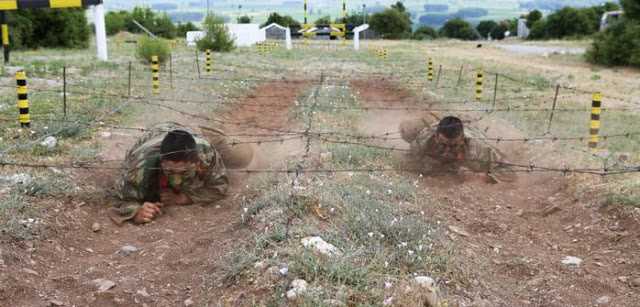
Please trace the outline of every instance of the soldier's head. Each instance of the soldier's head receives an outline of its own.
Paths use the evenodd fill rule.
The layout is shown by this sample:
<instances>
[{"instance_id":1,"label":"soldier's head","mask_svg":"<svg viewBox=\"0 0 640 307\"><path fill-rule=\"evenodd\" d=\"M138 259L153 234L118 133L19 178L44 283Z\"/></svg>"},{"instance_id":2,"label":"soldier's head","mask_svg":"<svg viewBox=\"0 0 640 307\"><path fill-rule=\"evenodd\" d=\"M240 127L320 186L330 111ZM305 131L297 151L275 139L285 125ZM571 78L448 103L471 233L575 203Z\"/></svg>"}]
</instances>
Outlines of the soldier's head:
<instances>
[{"instance_id":1,"label":"soldier's head","mask_svg":"<svg viewBox=\"0 0 640 307\"><path fill-rule=\"evenodd\" d=\"M190 133L182 130L173 130L166 135L161 144L160 151L160 162L163 173L167 176L169 183L174 189L179 190L191 184L195 178L198 159L198 151L195 139Z\"/></svg>"},{"instance_id":2,"label":"soldier's head","mask_svg":"<svg viewBox=\"0 0 640 307\"><path fill-rule=\"evenodd\" d=\"M451 163L458 160L461 160L465 143L464 128L462 121L458 118L453 116L448 116L441 119L438 125L435 140L437 147L437 153L440 157L441 163Z\"/></svg>"}]
</instances>

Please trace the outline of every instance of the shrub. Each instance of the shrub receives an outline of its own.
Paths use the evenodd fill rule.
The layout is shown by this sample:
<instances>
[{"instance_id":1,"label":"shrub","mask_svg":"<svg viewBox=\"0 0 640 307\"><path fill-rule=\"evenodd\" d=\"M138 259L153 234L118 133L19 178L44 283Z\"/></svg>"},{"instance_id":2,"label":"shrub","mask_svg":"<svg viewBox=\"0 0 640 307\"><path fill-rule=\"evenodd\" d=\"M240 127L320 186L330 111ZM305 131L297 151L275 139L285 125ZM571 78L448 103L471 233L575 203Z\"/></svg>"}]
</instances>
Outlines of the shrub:
<instances>
[{"instance_id":1,"label":"shrub","mask_svg":"<svg viewBox=\"0 0 640 307\"><path fill-rule=\"evenodd\" d=\"M595 37L592 45L584 56L589 62L608 65L631 65L640 66L640 22L636 21L631 21L626 19L621 22L612 25L604 31L598 33Z\"/></svg>"},{"instance_id":2,"label":"shrub","mask_svg":"<svg viewBox=\"0 0 640 307\"><path fill-rule=\"evenodd\" d=\"M423 25L416 29L413 34L412 39L419 40L430 40L434 39L438 37L437 33L435 29L429 26Z\"/></svg>"},{"instance_id":3,"label":"shrub","mask_svg":"<svg viewBox=\"0 0 640 307\"><path fill-rule=\"evenodd\" d=\"M178 23L177 27L176 28L176 36L179 37L186 37L186 33L190 31L197 31L200 29L191 22L187 22L186 24Z\"/></svg>"},{"instance_id":4,"label":"shrub","mask_svg":"<svg viewBox=\"0 0 640 307\"><path fill-rule=\"evenodd\" d=\"M409 36L411 31L411 20L409 14L404 12L400 12L399 10L390 8L380 13L376 13L371 16L369 23L374 31L381 34L384 38L393 39L400 39Z\"/></svg>"},{"instance_id":5,"label":"shrub","mask_svg":"<svg viewBox=\"0 0 640 307\"><path fill-rule=\"evenodd\" d=\"M226 25L225 25L222 17L210 15L205 18L205 22L203 24L203 30L206 34L203 37L196 41L197 49L204 52L207 48L217 52L229 52L235 48L235 38L231 36Z\"/></svg>"},{"instance_id":6,"label":"shrub","mask_svg":"<svg viewBox=\"0 0 640 307\"><path fill-rule=\"evenodd\" d=\"M490 33L492 38L496 40L501 40L505 38L505 32L509 30L508 26L504 24L500 23L498 24L497 24L492 28Z\"/></svg>"},{"instance_id":7,"label":"shrub","mask_svg":"<svg viewBox=\"0 0 640 307\"><path fill-rule=\"evenodd\" d=\"M33 49L41 47L56 48L88 48L89 44L90 29L87 22L83 9L68 9L60 10L45 8L38 9L18 10L9 14L8 18L10 41L14 49L28 48Z\"/></svg>"},{"instance_id":8,"label":"shrub","mask_svg":"<svg viewBox=\"0 0 640 307\"><path fill-rule=\"evenodd\" d=\"M168 45L164 42L160 40L145 36L138 40L136 48L136 54L137 58L144 62L151 63L151 56L157 55L159 63L163 63L167 61L169 57L170 53Z\"/></svg>"},{"instance_id":9,"label":"shrub","mask_svg":"<svg viewBox=\"0 0 640 307\"><path fill-rule=\"evenodd\" d=\"M495 21L491 20L482 20L476 27L477 30L480 34L482 38L486 38L487 36L497 24Z\"/></svg>"},{"instance_id":10,"label":"shrub","mask_svg":"<svg viewBox=\"0 0 640 307\"><path fill-rule=\"evenodd\" d=\"M447 21L444 25L440 30L440 36L465 40L474 40L476 35L473 28L470 23L459 18L455 18L455 19Z\"/></svg>"}]
</instances>

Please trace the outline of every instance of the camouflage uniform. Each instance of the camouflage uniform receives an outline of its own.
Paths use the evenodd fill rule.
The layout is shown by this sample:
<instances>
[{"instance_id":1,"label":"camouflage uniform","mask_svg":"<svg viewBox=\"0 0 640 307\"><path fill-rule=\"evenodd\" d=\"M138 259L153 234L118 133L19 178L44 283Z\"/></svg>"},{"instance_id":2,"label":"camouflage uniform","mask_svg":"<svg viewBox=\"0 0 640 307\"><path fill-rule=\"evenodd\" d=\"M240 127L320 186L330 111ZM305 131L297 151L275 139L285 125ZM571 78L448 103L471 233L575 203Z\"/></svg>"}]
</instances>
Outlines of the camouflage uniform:
<instances>
[{"instance_id":1,"label":"camouflage uniform","mask_svg":"<svg viewBox=\"0 0 640 307\"><path fill-rule=\"evenodd\" d=\"M457 172L459 168L463 166L474 172L485 172L495 182L511 182L516 179L516 175L512 166L502 163L509 163L504 159L504 155L496 149L490 146L477 138L483 134L472 127L465 126L464 131L465 139L465 143L461 150L456 153L456 159L450 164L445 164L440 162L440 156L437 151L437 146L436 142L438 122L426 126L411 142L411 152L421 165L429 170L438 171Z\"/></svg>"},{"instance_id":2,"label":"camouflage uniform","mask_svg":"<svg viewBox=\"0 0 640 307\"><path fill-rule=\"evenodd\" d=\"M227 195L228 181L224 164L220 155L212 145L210 141L197 131L180 125L176 123L161 123L154 126L139 139L131 150L127 151L125 159L125 169L116 182L111 192L112 196L117 199L116 207L110 209L110 217L117 223L121 223L126 220L135 218L143 202L160 202L160 187L169 187L167 178L162 171L159 157L161 143L168 131L179 129L191 133L195 138L199 154L199 160L196 169L196 177L191 185L180 191L190 198L194 203L209 204L223 198Z\"/></svg>"}]
</instances>

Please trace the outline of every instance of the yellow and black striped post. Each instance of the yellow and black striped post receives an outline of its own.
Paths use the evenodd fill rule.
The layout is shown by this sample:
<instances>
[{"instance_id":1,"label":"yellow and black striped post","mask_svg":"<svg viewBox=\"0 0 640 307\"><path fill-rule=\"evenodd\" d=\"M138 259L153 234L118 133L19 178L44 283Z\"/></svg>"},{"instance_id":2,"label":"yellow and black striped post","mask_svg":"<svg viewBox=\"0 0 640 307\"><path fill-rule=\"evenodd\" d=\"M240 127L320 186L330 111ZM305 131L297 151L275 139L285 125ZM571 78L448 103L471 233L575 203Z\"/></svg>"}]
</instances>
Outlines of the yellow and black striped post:
<instances>
[{"instance_id":1,"label":"yellow and black striped post","mask_svg":"<svg viewBox=\"0 0 640 307\"><path fill-rule=\"evenodd\" d=\"M304 23L306 26L308 17L307 6L307 0L304 0ZM304 42L305 46L308 42L307 37L304 33L306 33L307 29L303 29Z\"/></svg>"},{"instance_id":2,"label":"yellow and black striped post","mask_svg":"<svg viewBox=\"0 0 640 307\"><path fill-rule=\"evenodd\" d=\"M434 73L433 59L431 58L429 58L428 65L428 81L431 82L433 81Z\"/></svg>"},{"instance_id":3,"label":"yellow and black striped post","mask_svg":"<svg viewBox=\"0 0 640 307\"><path fill-rule=\"evenodd\" d=\"M5 11L0 11L0 17L2 42L4 53L4 62L7 63L9 62L9 56L10 52L9 45L9 31L6 18L6 14Z\"/></svg>"},{"instance_id":4,"label":"yellow and black striped post","mask_svg":"<svg viewBox=\"0 0 640 307\"><path fill-rule=\"evenodd\" d=\"M206 75L209 76L211 75L211 54L210 49L206 49Z\"/></svg>"},{"instance_id":5,"label":"yellow and black striped post","mask_svg":"<svg viewBox=\"0 0 640 307\"><path fill-rule=\"evenodd\" d=\"M590 130L590 134L588 147L590 152L595 154L598 151L597 146L599 137L598 137L600 125L600 116L602 112L601 106L602 102L602 94L598 92L593 94L592 101L591 113Z\"/></svg>"},{"instance_id":6,"label":"yellow and black striped post","mask_svg":"<svg viewBox=\"0 0 640 307\"><path fill-rule=\"evenodd\" d=\"M346 19L347 15L346 6L346 0L343 0L343 4L342 19L343 26L345 26L345 28L342 28L343 31L342 36L342 44L344 45L346 44Z\"/></svg>"},{"instance_id":7,"label":"yellow and black striped post","mask_svg":"<svg viewBox=\"0 0 640 307\"><path fill-rule=\"evenodd\" d=\"M25 72L21 70L22 71L17 71L15 75L17 83L18 103L19 113L19 120L21 124L21 127L30 127L29 105L28 98L27 85L26 76Z\"/></svg>"},{"instance_id":8,"label":"yellow and black striped post","mask_svg":"<svg viewBox=\"0 0 640 307\"><path fill-rule=\"evenodd\" d=\"M154 55L151 58L152 63L151 68L152 66L153 86L153 93L155 94L159 94L159 73L158 56Z\"/></svg>"},{"instance_id":9,"label":"yellow and black striped post","mask_svg":"<svg viewBox=\"0 0 640 307\"><path fill-rule=\"evenodd\" d=\"M477 74L476 91L476 102L480 103L482 100L482 93L483 85L482 87L483 79L483 68L482 70L481 68L477 70Z\"/></svg>"}]
</instances>

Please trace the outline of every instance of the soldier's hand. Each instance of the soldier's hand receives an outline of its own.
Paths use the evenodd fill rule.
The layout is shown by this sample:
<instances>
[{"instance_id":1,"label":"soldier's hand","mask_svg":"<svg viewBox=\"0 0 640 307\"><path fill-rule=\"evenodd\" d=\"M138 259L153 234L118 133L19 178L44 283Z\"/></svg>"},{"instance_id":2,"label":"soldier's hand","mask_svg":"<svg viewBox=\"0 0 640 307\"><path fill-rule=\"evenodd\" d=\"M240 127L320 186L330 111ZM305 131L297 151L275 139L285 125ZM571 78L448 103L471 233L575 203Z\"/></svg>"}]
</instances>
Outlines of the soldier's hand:
<instances>
[{"instance_id":1,"label":"soldier's hand","mask_svg":"<svg viewBox=\"0 0 640 307\"><path fill-rule=\"evenodd\" d=\"M162 214L161 208L164 204L160 203L144 202L141 207L139 211L134 218L134 222L141 224L151 222L153 219Z\"/></svg>"},{"instance_id":2,"label":"soldier's hand","mask_svg":"<svg viewBox=\"0 0 640 307\"><path fill-rule=\"evenodd\" d=\"M162 203L170 205L188 205L192 203L191 199L189 197L182 193L177 193L171 188L161 188L160 191L160 196Z\"/></svg>"}]
</instances>

